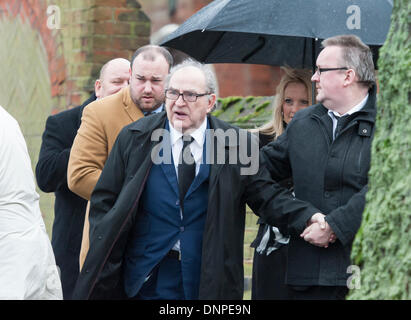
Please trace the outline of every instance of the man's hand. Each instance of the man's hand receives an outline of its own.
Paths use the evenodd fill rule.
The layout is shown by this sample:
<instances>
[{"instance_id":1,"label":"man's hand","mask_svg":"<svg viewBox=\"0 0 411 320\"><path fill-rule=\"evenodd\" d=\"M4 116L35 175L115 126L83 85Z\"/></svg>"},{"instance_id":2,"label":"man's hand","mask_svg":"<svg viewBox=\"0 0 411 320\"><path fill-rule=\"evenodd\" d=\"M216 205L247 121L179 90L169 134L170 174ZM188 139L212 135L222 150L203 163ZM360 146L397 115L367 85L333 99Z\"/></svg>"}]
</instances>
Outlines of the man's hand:
<instances>
[{"instance_id":1,"label":"man's hand","mask_svg":"<svg viewBox=\"0 0 411 320\"><path fill-rule=\"evenodd\" d=\"M320 226L323 231L326 227L325 215L321 213L315 213L307 223L307 226L309 226L314 223L319 223Z\"/></svg>"},{"instance_id":2,"label":"man's hand","mask_svg":"<svg viewBox=\"0 0 411 320\"><path fill-rule=\"evenodd\" d=\"M334 243L336 240L336 236L329 225L325 220L325 215L321 213L315 213L307 223L307 227L300 236L306 241L314 245L326 248L328 247L329 243Z\"/></svg>"}]
</instances>

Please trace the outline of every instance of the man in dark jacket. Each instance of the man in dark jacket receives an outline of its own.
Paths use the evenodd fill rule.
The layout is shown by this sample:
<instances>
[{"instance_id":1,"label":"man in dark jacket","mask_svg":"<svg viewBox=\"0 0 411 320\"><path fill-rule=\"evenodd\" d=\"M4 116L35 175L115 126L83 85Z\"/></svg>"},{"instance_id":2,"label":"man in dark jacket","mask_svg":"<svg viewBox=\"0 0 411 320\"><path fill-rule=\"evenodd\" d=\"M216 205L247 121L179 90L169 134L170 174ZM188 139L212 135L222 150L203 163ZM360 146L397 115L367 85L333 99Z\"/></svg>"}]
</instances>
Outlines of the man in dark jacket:
<instances>
[{"instance_id":1,"label":"man in dark jacket","mask_svg":"<svg viewBox=\"0 0 411 320\"><path fill-rule=\"evenodd\" d=\"M64 299L70 299L79 273L79 253L87 201L72 193L67 187L67 168L71 147L81 122L81 118L84 107L93 101L115 93L124 87L128 85L130 64L128 60L119 58L111 60L102 67L99 78L95 83L95 92L81 105L48 117L44 133L38 162L36 166L36 178L39 187L43 192L55 192L54 220L52 234L52 244L57 264L60 268Z\"/></svg>"},{"instance_id":2,"label":"man in dark jacket","mask_svg":"<svg viewBox=\"0 0 411 320\"><path fill-rule=\"evenodd\" d=\"M315 214L318 209L293 197L289 192L272 181L267 170L258 170L258 141L247 132L208 115L213 108L216 100L216 82L213 74L208 67L197 62L189 61L173 67L166 81L166 112L143 118L125 127L120 133L108 158L91 197L90 218L90 247L73 294L75 299L233 299L243 299L243 257L245 210L246 203L269 223L285 227L285 222L277 212L288 214Z\"/></svg>"},{"instance_id":3,"label":"man in dark jacket","mask_svg":"<svg viewBox=\"0 0 411 320\"><path fill-rule=\"evenodd\" d=\"M357 36L336 36L323 41L324 48L317 58L317 69L311 80L316 83L318 104L298 112L288 126L286 132L275 142L262 149L261 155L272 177L278 181L292 176L296 198L310 203L320 210L314 216L307 213L288 215L289 223L288 230L291 235L288 253L287 282L290 299L343 299L347 292L349 273L351 245L355 235L360 226L364 207L370 161L370 153L376 113L376 90L373 61L370 49ZM337 239L329 240L333 231Z\"/></svg>"}]
</instances>

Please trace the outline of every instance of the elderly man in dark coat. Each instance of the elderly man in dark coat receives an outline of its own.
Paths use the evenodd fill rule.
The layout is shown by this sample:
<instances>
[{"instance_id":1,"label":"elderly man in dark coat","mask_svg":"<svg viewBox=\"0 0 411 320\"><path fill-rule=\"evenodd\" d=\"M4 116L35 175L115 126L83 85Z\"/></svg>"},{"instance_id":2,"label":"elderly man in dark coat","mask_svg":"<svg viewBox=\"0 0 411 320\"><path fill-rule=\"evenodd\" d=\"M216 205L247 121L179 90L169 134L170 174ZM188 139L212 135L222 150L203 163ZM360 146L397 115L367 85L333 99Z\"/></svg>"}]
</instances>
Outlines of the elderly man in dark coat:
<instances>
[{"instance_id":1,"label":"elderly man in dark coat","mask_svg":"<svg viewBox=\"0 0 411 320\"><path fill-rule=\"evenodd\" d=\"M55 192L54 218L52 234L52 244L57 264L60 268L64 299L70 299L79 273L79 255L87 201L76 195L69 190L67 184L67 168L71 147L80 125L83 109L94 100L103 98L116 92L128 85L129 75L129 62L125 59L119 58L108 61L101 69L99 78L95 82L95 92L81 105L48 117L43 135L39 158L36 168L36 178L39 187L43 192Z\"/></svg>"},{"instance_id":2,"label":"elderly man in dark coat","mask_svg":"<svg viewBox=\"0 0 411 320\"><path fill-rule=\"evenodd\" d=\"M166 83L166 113L162 113L143 118L125 127L120 133L91 197L90 220L90 248L73 294L75 299L242 299L243 293L243 256L245 213L246 202L269 222L284 227L285 223L281 215L294 214L313 214L319 211L307 203L294 199L290 193L272 181L267 170L258 170L258 142L247 132L208 115L213 108L216 98L216 82L213 74L208 67L193 61L187 61L172 69Z\"/></svg>"},{"instance_id":3,"label":"elderly man in dark coat","mask_svg":"<svg viewBox=\"0 0 411 320\"><path fill-rule=\"evenodd\" d=\"M317 58L317 70L311 80L316 83L318 104L298 112L288 126L284 134L276 141L263 148L261 155L273 178L279 181L283 179L293 177L295 198L306 201L317 207L320 211L312 216L307 212L289 216L289 231L291 235L288 252L288 262L286 283L289 287L289 299L344 299L350 285L347 281L350 275L350 256L352 241L361 224L370 164L370 153L376 113L376 90L373 61L370 49L357 36L337 36L323 41L324 48ZM330 241L331 234L335 234L334 240Z\"/></svg>"}]
</instances>

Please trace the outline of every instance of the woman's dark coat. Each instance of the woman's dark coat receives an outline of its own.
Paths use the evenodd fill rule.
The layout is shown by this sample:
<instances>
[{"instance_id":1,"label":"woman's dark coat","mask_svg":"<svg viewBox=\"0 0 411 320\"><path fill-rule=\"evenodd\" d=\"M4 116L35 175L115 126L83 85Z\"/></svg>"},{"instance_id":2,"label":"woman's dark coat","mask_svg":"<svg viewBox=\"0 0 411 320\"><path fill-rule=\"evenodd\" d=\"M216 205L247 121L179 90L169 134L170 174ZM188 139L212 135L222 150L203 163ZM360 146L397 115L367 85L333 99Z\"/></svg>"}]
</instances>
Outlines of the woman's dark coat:
<instances>
[{"instance_id":1,"label":"woman's dark coat","mask_svg":"<svg viewBox=\"0 0 411 320\"><path fill-rule=\"evenodd\" d=\"M262 148L260 156L276 181L292 177L294 184L294 190L296 198L310 203L326 215L326 219L339 240L327 248L315 247L299 237L311 216L309 212L289 215L289 232L291 236L288 252L287 284L299 286L321 285L330 286L345 286L348 276L347 267L351 265L350 256L352 242L361 224L365 201L370 163L371 145L373 135L376 112L376 90L375 85L369 92L369 97L365 106L360 111L349 116L339 135L332 141L332 121L326 108L321 103L299 111L288 125L286 131L275 141Z\"/></svg>"},{"instance_id":2,"label":"woman's dark coat","mask_svg":"<svg viewBox=\"0 0 411 320\"><path fill-rule=\"evenodd\" d=\"M90 221L90 249L76 285L74 299L125 299L122 281L122 262L130 231L139 212L139 199L152 164L151 155L152 148L159 142L151 139L154 130L165 128L166 114L162 113L143 118L127 126L121 131L104 167L102 174L91 197ZM214 149L222 147L225 157L225 164L211 164L210 168L208 208L203 238L202 261L199 295L199 299L243 299L243 255L245 212L246 201L255 212L265 217L269 223L285 226L286 221L279 215L274 213L315 213L317 209L304 202L296 200L284 189L272 182L268 172L264 169L253 175L242 175L240 168L249 167L249 164L229 164L229 152L236 154L238 160L240 151L245 153L248 149L229 139L213 137ZM209 115L210 129L234 130L238 133L239 129ZM247 147L254 146L258 150L258 142L247 133Z\"/></svg>"}]
</instances>

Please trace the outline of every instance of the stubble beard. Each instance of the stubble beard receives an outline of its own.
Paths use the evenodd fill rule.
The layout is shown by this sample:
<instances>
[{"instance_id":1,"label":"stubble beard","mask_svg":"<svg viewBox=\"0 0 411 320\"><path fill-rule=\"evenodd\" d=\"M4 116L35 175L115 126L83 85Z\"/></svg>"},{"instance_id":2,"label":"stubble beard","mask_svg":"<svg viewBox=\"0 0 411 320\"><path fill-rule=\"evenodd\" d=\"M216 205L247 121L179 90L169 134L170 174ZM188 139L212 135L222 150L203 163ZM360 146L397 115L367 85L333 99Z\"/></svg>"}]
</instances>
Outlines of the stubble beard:
<instances>
[{"instance_id":1,"label":"stubble beard","mask_svg":"<svg viewBox=\"0 0 411 320\"><path fill-rule=\"evenodd\" d=\"M145 112L147 112L155 110L160 107L163 103L163 100L160 100L153 96L153 102L149 104L143 102L143 100L142 95L140 98L136 98L134 95L132 89L130 92L130 96L135 105L142 111Z\"/></svg>"},{"instance_id":2,"label":"stubble beard","mask_svg":"<svg viewBox=\"0 0 411 320\"><path fill-rule=\"evenodd\" d=\"M153 103L149 104L143 103L141 100L143 99L139 99L135 104L144 112L154 111L155 110L161 106L162 102L163 101L159 101L156 99L154 99Z\"/></svg>"}]
</instances>

